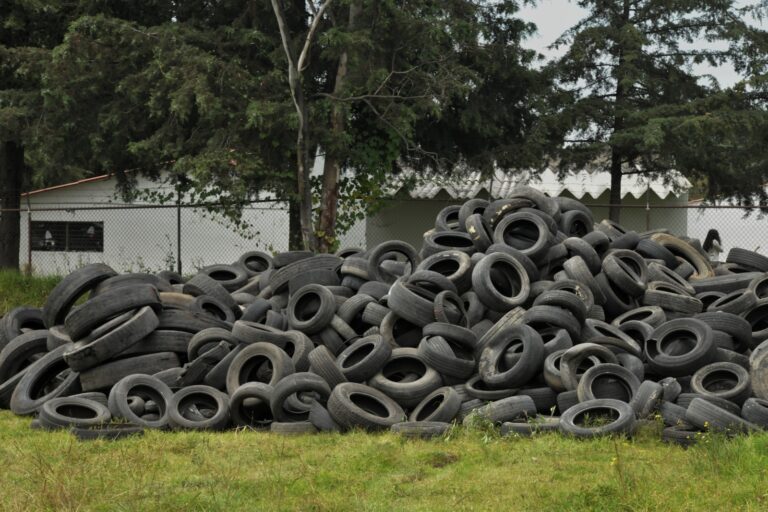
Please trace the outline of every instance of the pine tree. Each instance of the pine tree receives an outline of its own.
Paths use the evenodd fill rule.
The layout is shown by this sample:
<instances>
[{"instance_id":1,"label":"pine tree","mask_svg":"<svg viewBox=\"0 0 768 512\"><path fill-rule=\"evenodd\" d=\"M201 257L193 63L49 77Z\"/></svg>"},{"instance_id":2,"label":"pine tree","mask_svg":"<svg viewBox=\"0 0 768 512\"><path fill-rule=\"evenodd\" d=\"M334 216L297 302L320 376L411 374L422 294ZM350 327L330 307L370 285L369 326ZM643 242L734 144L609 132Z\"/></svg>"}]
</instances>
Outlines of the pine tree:
<instances>
[{"instance_id":1,"label":"pine tree","mask_svg":"<svg viewBox=\"0 0 768 512\"><path fill-rule=\"evenodd\" d=\"M759 32L745 21L756 8L733 0L580 0L579 5L588 10L587 16L563 35L555 45L568 47L565 54L547 69L561 87L550 98L549 115L539 130L556 141L550 154L563 170L598 164L611 172L610 219L619 221L622 174L641 172L653 176L665 176L673 169L707 184L708 196L729 195L749 196L761 189L768 172L765 164L756 163L759 154L753 151L768 122L765 110L747 97L743 85L724 91L713 77L697 73L696 65L703 64L714 66L733 64L738 72L749 73L750 66L745 54Z\"/></svg>"}]
</instances>

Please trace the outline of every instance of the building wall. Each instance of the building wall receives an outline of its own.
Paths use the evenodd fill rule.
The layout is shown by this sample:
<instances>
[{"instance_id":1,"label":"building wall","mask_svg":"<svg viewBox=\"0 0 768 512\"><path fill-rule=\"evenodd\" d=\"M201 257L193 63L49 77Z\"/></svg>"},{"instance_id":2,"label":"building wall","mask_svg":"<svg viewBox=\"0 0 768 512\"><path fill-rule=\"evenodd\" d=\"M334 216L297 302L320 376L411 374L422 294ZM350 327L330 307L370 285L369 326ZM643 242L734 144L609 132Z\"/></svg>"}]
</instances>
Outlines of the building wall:
<instances>
[{"instance_id":1,"label":"building wall","mask_svg":"<svg viewBox=\"0 0 768 512\"><path fill-rule=\"evenodd\" d=\"M36 274L65 274L85 264L102 261L119 271L157 271L163 269L177 269L177 208L134 208L148 205L142 202L125 205L115 194L115 179L108 179L40 193L29 196L30 215L22 213L21 219L20 262L23 267L30 265ZM243 220L247 225L238 229L221 216L203 209L181 208L181 251L182 271L189 274L206 265L235 262L242 253L253 250L275 252L288 250L288 211L283 203L266 202L254 204L244 209ZM29 250L29 218L33 221L103 222L103 252L76 252ZM359 222L340 240L343 246L361 246L365 241L365 222ZM159 184L140 178L139 188L158 189ZM39 209L56 209L56 211L33 211ZM102 207L111 209L92 209Z\"/></svg>"},{"instance_id":2,"label":"building wall","mask_svg":"<svg viewBox=\"0 0 768 512\"><path fill-rule=\"evenodd\" d=\"M446 193L441 192L433 199L401 199L392 201L376 215L370 217L367 223L366 240L369 248L387 240L396 239L406 241L418 249L421 245L424 232L434 227L436 216L442 208L454 204L459 204L463 201L450 198ZM687 202L687 193L677 197L670 195L664 200L655 195L651 194L649 211L645 209L646 203L645 198L637 199L631 196L626 196L623 202L627 207L622 211L621 224L628 229L640 232L657 228L667 228L675 234L687 234L688 214L686 208L659 208L659 206L685 206ZM606 193L595 199L588 195L580 200L592 209L595 220L599 221L608 217L608 208L592 205L608 204L610 194ZM564 193L563 196L574 198L571 194Z\"/></svg>"}]
</instances>

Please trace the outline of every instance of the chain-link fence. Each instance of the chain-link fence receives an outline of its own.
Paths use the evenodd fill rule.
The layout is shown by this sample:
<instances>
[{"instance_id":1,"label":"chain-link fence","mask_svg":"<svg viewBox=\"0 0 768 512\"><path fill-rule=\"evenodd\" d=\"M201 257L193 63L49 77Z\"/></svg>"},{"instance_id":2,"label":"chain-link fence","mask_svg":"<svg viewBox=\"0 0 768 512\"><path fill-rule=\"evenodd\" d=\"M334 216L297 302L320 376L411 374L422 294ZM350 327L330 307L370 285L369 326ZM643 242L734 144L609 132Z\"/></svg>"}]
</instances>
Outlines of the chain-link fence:
<instances>
[{"instance_id":1,"label":"chain-link fence","mask_svg":"<svg viewBox=\"0 0 768 512\"><path fill-rule=\"evenodd\" d=\"M31 206L20 211L20 261L22 267L40 274L65 274L78 267L91 262L104 262L121 271L156 271L162 269L180 270L187 275L206 265L233 262L244 252L252 250L274 252L288 250L289 219L286 203L261 202L244 206L242 222L234 223L218 213L215 207L195 205L83 204L54 207ZM710 229L719 231L723 251L722 260L732 247L741 247L768 254L768 221L759 210L734 207L660 206L622 206L621 222L625 227L639 232L663 228L676 235L683 235L704 240ZM377 213L359 221L340 237L341 247L371 247L386 240L401 239L420 247L423 233L433 227L437 212L457 200L409 200L388 201ZM608 216L608 205L590 204L596 222Z\"/></svg>"}]
</instances>

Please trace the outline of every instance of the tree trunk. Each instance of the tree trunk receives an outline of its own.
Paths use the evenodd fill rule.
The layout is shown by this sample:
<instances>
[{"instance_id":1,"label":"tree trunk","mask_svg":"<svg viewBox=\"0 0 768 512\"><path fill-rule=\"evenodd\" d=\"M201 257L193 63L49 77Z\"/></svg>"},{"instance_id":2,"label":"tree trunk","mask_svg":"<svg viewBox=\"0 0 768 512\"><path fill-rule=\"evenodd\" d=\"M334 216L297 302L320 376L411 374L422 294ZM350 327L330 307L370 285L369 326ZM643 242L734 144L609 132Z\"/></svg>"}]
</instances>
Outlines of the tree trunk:
<instances>
[{"instance_id":1,"label":"tree trunk","mask_svg":"<svg viewBox=\"0 0 768 512\"><path fill-rule=\"evenodd\" d=\"M20 232L20 198L24 168L24 147L15 142L4 142L0 148L0 205L4 211L0 212L0 268L19 269Z\"/></svg>"},{"instance_id":2,"label":"tree trunk","mask_svg":"<svg viewBox=\"0 0 768 512\"><path fill-rule=\"evenodd\" d=\"M289 202L289 250L300 250L304 249L304 245L302 236L301 223L299 204L297 200L291 199Z\"/></svg>"},{"instance_id":3,"label":"tree trunk","mask_svg":"<svg viewBox=\"0 0 768 512\"><path fill-rule=\"evenodd\" d=\"M622 196L621 186L623 151L618 147L612 144L611 151L611 164L610 168L611 180L609 219L617 223L620 223ZM625 48L619 45L618 52L618 60L616 70L616 92L614 108L614 118L613 135L625 128L623 108L627 93L625 80L626 68ZM622 13L620 17L620 25L617 29L622 30L624 25L629 22L630 12L630 4L629 0L624 0Z\"/></svg>"},{"instance_id":4,"label":"tree trunk","mask_svg":"<svg viewBox=\"0 0 768 512\"><path fill-rule=\"evenodd\" d=\"M301 84L298 84L295 94L295 99L299 113L299 125L297 135L297 174L296 191L302 240L304 249L315 250L315 240L313 232L312 213L312 199L310 179L310 172L311 168L309 154L309 145L308 136L309 130L307 116L308 112L301 88Z\"/></svg>"},{"instance_id":5,"label":"tree trunk","mask_svg":"<svg viewBox=\"0 0 768 512\"><path fill-rule=\"evenodd\" d=\"M609 219L620 224L621 206L622 198L621 193L622 165L621 164L622 158L617 148L612 148L610 172L611 174Z\"/></svg>"},{"instance_id":6,"label":"tree trunk","mask_svg":"<svg viewBox=\"0 0 768 512\"><path fill-rule=\"evenodd\" d=\"M340 168L342 159L339 153L338 142L342 139L346 126L346 118L347 112L346 105L340 101L336 101L332 104L330 116L330 124L333 142L326 150L323 173L321 204L316 231L318 238L318 251L323 252L331 251L336 240L336 225ZM343 92L348 72L348 52L344 51L340 57L334 84L333 95L339 97ZM362 9L358 1L350 3L348 23L349 30L354 28L355 20Z\"/></svg>"}]
</instances>

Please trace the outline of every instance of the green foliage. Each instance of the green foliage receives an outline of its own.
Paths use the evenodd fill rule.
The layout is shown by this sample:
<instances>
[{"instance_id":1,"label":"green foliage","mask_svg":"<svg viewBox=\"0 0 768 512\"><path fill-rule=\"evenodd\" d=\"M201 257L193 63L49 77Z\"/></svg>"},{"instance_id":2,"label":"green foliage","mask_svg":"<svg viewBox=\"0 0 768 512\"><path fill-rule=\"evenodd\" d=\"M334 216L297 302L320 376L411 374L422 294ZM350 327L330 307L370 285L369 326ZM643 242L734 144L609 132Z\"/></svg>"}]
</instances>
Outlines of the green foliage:
<instances>
[{"instance_id":1,"label":"green foliage","mask_svg":"<svg viewBox=\"0 0 768 512\"><path fill-rule=\"evenodd\" d=\"M752 94L745 82L723 90L714 78L697 72L696 64L715 66L730 64L748 80L765 67L759 49L765 35L746 22L748 15L760 15L759 9L734 0L645 0L641 2L582 0L579 5L589 10L587 17L564 34L554 46L566 48L565 55L546 69L560 87L549 97L548 114L537 130L541 139L555 140L551 154L563 170L613 160L655 176L663 176L674 168L693 180L706 182L709 198L734 196L748 199L758 192L761 200L766 199L762 184L768 176L765 148L765 135L768 122L764 101Z\"/></svg>"}]
</instances>

